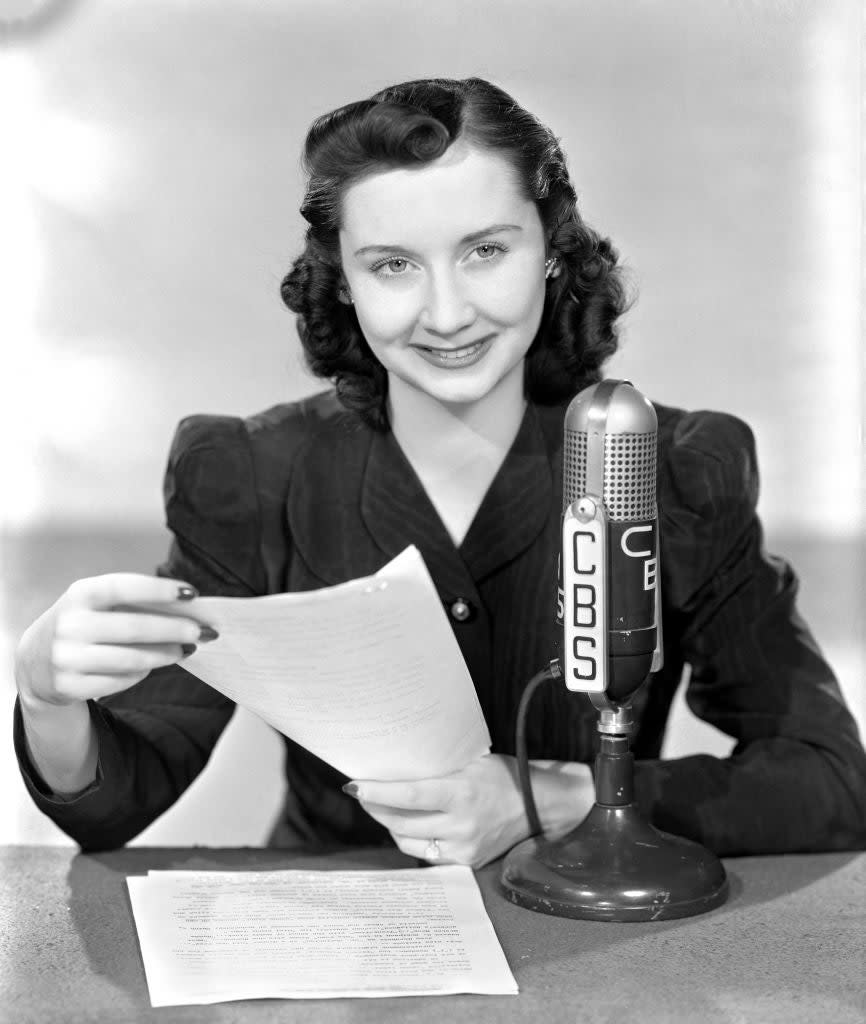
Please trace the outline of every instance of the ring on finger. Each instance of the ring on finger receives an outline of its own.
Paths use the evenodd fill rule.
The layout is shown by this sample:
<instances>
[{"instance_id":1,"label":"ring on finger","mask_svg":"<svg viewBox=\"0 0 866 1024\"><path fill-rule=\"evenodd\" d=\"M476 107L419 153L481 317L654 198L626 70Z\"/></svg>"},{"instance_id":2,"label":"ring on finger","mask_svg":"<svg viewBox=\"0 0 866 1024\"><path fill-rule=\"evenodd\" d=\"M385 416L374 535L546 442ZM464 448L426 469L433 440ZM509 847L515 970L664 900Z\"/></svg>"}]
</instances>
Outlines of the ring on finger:
<instances>
[{"instance_id":1,"label":"ring on finger","mask_svg":"<svg viewBox=\"0 0 866 1024\"><path fill-rule=\"evenodd\" d=\"M424 859L431 861L438 861L441 857L441 851L439 839L431 838L428 842L423 854Z\"/></svg>"}]
</instances>

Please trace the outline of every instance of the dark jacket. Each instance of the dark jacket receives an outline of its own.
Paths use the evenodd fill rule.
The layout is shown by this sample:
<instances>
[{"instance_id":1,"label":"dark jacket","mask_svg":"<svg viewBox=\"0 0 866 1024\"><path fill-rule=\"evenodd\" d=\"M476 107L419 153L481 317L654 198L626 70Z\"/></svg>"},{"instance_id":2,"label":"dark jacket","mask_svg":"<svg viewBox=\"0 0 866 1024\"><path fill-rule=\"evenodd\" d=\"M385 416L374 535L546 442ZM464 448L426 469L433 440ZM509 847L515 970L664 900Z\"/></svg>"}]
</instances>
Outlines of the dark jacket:
<instances>
[{"instance_id":1,"label":"dark jacket","mask_svg":"<svg viewBox=\"0 0 866 1024\"><path fill-rule=\"evenodd\" d=\"M636 788L640 808L656 826L697 840L721 854L824 850L866 846L866 758L834 677L795 607L797 580L788 564L764 552L756 509L758 478L752 431L733 416L656 407L659 418L659 509L665 664L636 697ZM391 433L372 432L328 392L247 418L195 416L182 420L174 439L165 480L166 518L175 538L160 574L191 582L205 595L247 596L317 588L373 573L412 542L420 547L471 673L491 734L493 752L514 753L514 714L523 686L553 656L556 560L560 541L562 408L529 405L516 439L458 550ZM231 702L177 665L154 671L134 688L90 705L100 741L97 781L73 799L53 799L28 761L16 709L16 747L26 783L38 806L86 850L117 846L132 838L172 804L203 768L234 707ZM339 789L346 778L290 740L286 740L287 801L274 836L312 842L388 843L389 834ZM590 762L595 752L595 713L586 697L549 683L533 701L528 731L529 756ZM732 756L659 760L666 719L686 661L691 667L686 700L694 713L737 740ZM450 612L459 597L471 613L461 621Z\"/></svg>"}]
</instances>

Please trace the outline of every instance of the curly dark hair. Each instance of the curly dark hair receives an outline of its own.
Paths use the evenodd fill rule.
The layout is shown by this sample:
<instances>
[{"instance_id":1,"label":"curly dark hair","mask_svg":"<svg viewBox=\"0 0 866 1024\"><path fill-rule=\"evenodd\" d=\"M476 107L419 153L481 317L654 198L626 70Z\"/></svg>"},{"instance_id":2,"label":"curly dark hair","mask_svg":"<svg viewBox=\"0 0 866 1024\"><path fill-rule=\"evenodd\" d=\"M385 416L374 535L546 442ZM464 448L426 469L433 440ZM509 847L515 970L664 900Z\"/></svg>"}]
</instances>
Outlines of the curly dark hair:
<instances>
[{"instance_id":1,"label":"curly dark hair","mask_svg":"<svg viewBox=\"0 0 866 1024\"><path fill-rule=\"evenodd\" d=\"M387 429L387 373L366 343L353 308L338 300L343 281L339 244L341 199L348 187L373 173L430 162L441 156L458 139L508 157L528 197L536 203L552 255L559 256L563 271L549 282L540 326L526 356L523 387L528 398L541 404L557 404L600 378L602 365L617 349L616 319L630 306L616 249L582 220L561 147L553 133L497 86L476 77L463 80L431 79L403 83L319 117L307 133L303 164L310 178L301 211L308 224L305 248L281 283L281 296L286 306L295 313L307 363L314 374L332 380L342 405L355 411L374 429Z\"/></svg>"}]
</instances>

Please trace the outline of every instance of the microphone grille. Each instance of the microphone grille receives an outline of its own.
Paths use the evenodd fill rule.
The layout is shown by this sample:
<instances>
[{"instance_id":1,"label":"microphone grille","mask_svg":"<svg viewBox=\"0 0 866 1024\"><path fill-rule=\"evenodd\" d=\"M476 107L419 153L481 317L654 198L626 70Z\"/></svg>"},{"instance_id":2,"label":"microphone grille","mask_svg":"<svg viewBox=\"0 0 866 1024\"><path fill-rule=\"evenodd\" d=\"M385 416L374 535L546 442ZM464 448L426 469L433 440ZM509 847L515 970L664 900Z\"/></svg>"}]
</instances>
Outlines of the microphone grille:
<instances>
[{"instance_id":1,"label":"microphone grille","mask_svg":"<svg viewBox=\"0 0 866 1024\"><path fill-rule=\"evenodd\" d=\"M656 485L657 461L655 432L605 434L604 442L604 478L602 499L610 519L614 521L648 520L656 516ZM563 495L565 508L587 492L587 450L588 436L586 432L565 429L565 438Z\"/></svg>"}]
</instances>

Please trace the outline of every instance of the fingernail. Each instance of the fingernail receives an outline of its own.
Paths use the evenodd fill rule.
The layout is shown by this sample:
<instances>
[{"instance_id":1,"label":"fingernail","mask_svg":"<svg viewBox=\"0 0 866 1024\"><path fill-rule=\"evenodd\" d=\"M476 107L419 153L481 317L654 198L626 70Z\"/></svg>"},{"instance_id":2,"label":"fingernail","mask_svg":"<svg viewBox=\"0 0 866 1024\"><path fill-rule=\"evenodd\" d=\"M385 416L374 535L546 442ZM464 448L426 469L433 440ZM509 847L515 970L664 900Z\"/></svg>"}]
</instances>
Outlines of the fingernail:
<instances>
[{"instance_id":1,"label":"fingernail","mask_svg":"<svg viewBox=\"0 0 866 1024\"><path fill-rule=\"evenodd\" d=\"M349 782L341 787L343 792L353 797L357 797L359 792L359 786L354 782Z\"/></svg>"},{"instance_id":2,"label":"fingernail","mask_svg":"<svg viewBox=\"0 0 866 1024\"><path fill-rule=\"evenodd\" d=\"M219 637L219 633L211 627L207 625L202 625L200 628L199 637L199 641L204 643L213 641Z\"/></svg>"},{"instance_id":3,"label":"fingernail","mask_svg":"<svg viewBox=\"0 0 866 1024\"><path fill-rule=\"evenodd\" d=\"M193 587L185 584L178 587L177 595L177 599L183 601L189 601L199 596L197 590Z\"/></svg>"},{"instance_id":4,"label":"fingernail","mask_svg":"<svg viewBox=\"0 0 866 1024\"><path fill-rule=\"evenodd\" d=\"M195 644L183 644L181 645L184 657L188 657L195 652L197 648Z\"/></svg>"}]
</instances>

